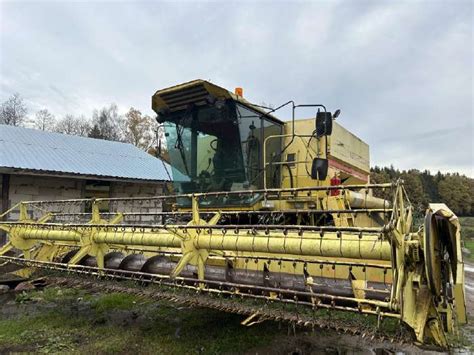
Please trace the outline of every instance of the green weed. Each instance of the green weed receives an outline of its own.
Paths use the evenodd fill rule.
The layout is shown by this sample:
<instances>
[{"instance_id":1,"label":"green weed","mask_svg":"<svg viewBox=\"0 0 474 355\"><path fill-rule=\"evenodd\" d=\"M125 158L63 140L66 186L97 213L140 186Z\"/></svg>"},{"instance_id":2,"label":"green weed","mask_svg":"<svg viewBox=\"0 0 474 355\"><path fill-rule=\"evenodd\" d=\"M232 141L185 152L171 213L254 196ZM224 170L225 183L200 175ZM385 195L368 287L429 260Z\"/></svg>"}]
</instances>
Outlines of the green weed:
<instances>
[{"instance_id":1,"label":"green weed","mask_svg":"<svg viewBox=\"0 0 474 355\"><path fill-rule=\"evenodd\" d=\"M92 300L92 306L97 312L102 313L107 312L113 310L128 310L136 307L137 302L139 302L139 298L133 295L116 293L109 294L104 294Z\"/></svg>"}]
</instances>

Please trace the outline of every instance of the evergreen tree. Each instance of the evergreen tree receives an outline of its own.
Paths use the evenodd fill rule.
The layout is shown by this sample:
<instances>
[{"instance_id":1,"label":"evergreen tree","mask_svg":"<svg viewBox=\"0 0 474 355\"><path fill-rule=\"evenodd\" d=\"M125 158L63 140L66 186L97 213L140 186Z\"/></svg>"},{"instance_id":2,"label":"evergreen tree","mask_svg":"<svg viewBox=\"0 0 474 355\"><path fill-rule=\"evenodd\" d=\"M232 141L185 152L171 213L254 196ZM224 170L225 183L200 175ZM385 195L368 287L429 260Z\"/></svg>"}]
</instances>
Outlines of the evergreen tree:
<instances>
[{"instance_id":1,"label":"evergreen tree","mask_svg":"<svg viewBox=\"0 0 474 355\"><path fill-rule=\"evenodd\" d=\"M474 216L474 199L473 195L474 189L474 179L468 177L457 173L451 174L452 173L443 174L438 171L434 176L427 170L421 172L414 169L401 172L392 166L382 168L377 166L371 169L371 183L380 183L393 182L400 178L404 181L404 186L408 196L417 214L422 214L429 204L439 202L444 203L459 216ZM374 191L376 196L383 197L380 192Z\"/></svg>"}]
</instances>

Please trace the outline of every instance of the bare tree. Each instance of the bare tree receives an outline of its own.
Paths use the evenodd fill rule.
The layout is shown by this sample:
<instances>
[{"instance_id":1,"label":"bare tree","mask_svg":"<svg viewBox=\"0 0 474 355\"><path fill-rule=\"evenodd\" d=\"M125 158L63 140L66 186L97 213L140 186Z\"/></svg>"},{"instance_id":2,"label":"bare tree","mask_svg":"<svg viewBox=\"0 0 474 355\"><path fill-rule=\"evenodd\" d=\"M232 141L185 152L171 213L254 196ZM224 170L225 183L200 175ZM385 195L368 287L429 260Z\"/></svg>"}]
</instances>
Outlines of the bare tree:
<instances>
[{"instance_id":1,"label":"bare tree","mask_svg":"<svg viewBox=\"0 0 474 355\"><path fill-rule=\"evenodd\" d=\"M1 104L0 113L0 123L8 125L17 126L22 126L25 120L27 112L27 107L19 93L14 93L11 97Z\"/></svg>"},{"instance_id":2,"label":"bare tree","mask_svg":"<svg viewBox=\"0 0 474 355\"><path fill-rule=\"evenodd\" d=\"M112 103L109 107L104 107L99 110L94 110L92 120L92 127L88 137L116 141L123 141L124 139L122 132L124 130L122 129L124 120L122 116L118 112L118 108L116 104Z\"/></svg>"},{"instance_id":3,"label":"bare tree","mask_svg":"<svg viewBox=\"0 0 474 355\"><path fill-rule=\"evenodd\" d=\"M59 133L63 133L71 135L84 136L89 136L91 129L91 124L89 120L83 116L77 117L72 116L74 115L67 115L60 119L57 123L55 127L55 131Z\"/></svg>"},{"instance_id":4,"label":"bare tree","mask_svg":"<svg viewBox=\"0 0 474 355\"><path fill-rule=\"evenodd\" d=\"M55 125L55 120L54 115L53 115L46 109L42 109L36 113L36 116L34 120L33 119L33 124L35 128L45 131L51 131L54 129Z\"/></svg>"},{"instance_id":5,"label":"bare tree","mask_svg":"<svg viewBox=\"0 0 474 355\"><path fill-rule=\"evenodd\" d=\"M166 133L163 125L159 125L154 122L154 130L153 128L154 140L150 146L147 150L148 153L169 163L170 161L169 153L167 149L166 140Z\"/></svg>"},{"instance_id":6,"label":"bare tree","mask_svg":"<svg viewBox=\"0 0 474 355\"><path fill-rule=\"evenodd\" d=\"M148 150L155 143L156 139L156 132L157 126L154 120L150 117L146 115L142 115L140 111L132 107L125 115L125 120L123 130L124 130L123 134L125 137L126 141L144 150Z\"/></svg>"},{"instance_id":7,"label":"bare tree","mask_svg":"<svg viewBox=\"0 0 474 355\"><path fill-rule=\"evenodd\" d=\"M88 136L92 126L90 120L82 115L77 118L78 121L76 129L77 135L86 137Z\"/></svg>"}]
</instances>

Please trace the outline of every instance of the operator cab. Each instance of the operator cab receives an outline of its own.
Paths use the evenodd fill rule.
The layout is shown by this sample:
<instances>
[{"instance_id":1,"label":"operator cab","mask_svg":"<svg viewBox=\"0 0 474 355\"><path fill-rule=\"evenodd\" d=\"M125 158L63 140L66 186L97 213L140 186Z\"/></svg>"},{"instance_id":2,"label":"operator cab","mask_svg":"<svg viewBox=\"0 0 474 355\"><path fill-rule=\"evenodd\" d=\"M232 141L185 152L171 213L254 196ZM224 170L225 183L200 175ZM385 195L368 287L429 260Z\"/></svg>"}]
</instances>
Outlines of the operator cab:
<instances>
[{"instance_id":1,"label":"operator cab","mask_svg":"<svg viewBox=\"0 0 474 355\"><path fill-rule=\"evenodd\" d=\"M170 164L172 167L173 177L176 193L181 194L203 192L240 191L262 189L264 176L266 176L266 186L278 188L280 183L280 170L276 167L268 164L266 174L264 174L264 161L279 160L282 147L281 138L268 140L265 149L265 160L263 144L268 136L282 135L284 123L259 108L249 103L241 97L211 83L201 80L197 80L159 91L153 97L153 108L158 116L157 121L164 125ZM201 203L211 205L236 206L253 204L261 197L257 194L242 195L217 196Z\"/></svg>"}]
</instances>

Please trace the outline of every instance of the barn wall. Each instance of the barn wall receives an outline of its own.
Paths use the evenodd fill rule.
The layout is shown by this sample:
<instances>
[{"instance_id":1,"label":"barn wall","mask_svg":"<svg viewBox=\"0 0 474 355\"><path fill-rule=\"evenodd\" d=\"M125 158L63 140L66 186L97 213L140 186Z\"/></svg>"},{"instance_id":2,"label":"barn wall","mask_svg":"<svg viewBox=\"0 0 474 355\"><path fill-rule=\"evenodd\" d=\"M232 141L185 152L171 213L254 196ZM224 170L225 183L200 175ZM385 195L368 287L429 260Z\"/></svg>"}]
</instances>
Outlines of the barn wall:
<instances>
[{"instance_id":1,"label":"barn wall","mask_svg":"<svg viewBox=\"0 0 474 355\"><path fill-rule=\"evenodd\" d=\"M72 199L81 198L82 194L83 181L76 179L22 175L11 175L10 186L10 202L12 205L21 201L36 200L34 201L45 200Z\"/></svg>"},{"instance_id":2,"label":"barn wall","mask_svg":"<svg viewBox=\"0 0 474 355\"><path fill-rule=\"evenodd\" d=\"M85 180L70 178L38 176L24 175L12 175L10 180L9 201L9 206L12 206L21 201L45 201L69 199L79 199L84 198L85 184ZM118 182L112 182L110 186L110 197L149 197L161 195L163 190L162 184ZM140 204L134 203L116 203L111 207L111 211L130 212L130 211L157 212L161 211L161 203L155 201ZM66 206L67 212L84 212L84 204L71 204ZM18 218L18 213L11 213L8 217L9 220L14 220ZM30 217L37 218L43 212L39 211ZM49 205L50 210L54 210L58 208L53 205ZM148 218L143 217L138 220L145 222Z\"/></svg>"},{"instance_id":3,"label":"barn wall","mask_svg":"<svg viewBox=\"0 0 474 355\"><path fill-rule=\"evenodd\" d=\"M114 202L110 209L114 211L126 212L145 213L142 215L132 216L126 216L124 222L129 223L163 223L162 216L150 215L150 213L158 212L162 212L162 201L150 199L151 200L139 201L122 201ZM163 184L144 184L128 183L114 182L111 187L111 197L123 198L132 197L154 197L163 195Z\"/></svg>"},{"instance_id":4,"label":"barn wall","mask_svg":"<svg viewBox=\"0 0 474 355\"><path fill-rule=\"evenodd\" d=\"M113 182L111 188L111 197L152 197L162 195L163 191L163 185L161 184L140 183L122 182Z\"/></svg>"}]
</instances>

